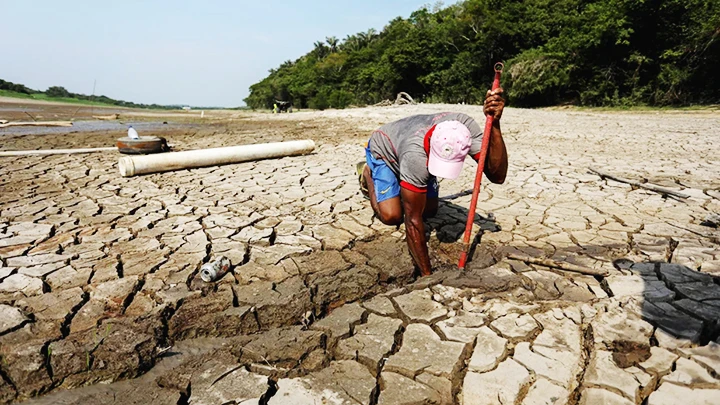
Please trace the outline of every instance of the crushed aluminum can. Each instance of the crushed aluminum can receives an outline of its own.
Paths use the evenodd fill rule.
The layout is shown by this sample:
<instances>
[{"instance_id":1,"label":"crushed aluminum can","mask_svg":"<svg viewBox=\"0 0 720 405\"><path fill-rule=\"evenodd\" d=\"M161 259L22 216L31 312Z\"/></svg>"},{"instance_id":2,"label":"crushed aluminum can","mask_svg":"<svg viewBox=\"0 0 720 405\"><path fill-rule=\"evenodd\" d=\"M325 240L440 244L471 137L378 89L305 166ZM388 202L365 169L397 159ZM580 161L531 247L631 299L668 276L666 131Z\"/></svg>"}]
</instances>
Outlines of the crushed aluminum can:
<instances>
[{"instance_id":1,"label":"crushed aluminum can","mask_svg":"<svg viewBox=\"0 0 720 405\"><path fill-rule=\"evenodd\" d=\"M200 270L200 276L203 281L208 282L212 282L220 279L227 273L231 266L230 260L224 256L222 256L212 261L207 263L202 266Z\"/></svg>"}]
</instances>

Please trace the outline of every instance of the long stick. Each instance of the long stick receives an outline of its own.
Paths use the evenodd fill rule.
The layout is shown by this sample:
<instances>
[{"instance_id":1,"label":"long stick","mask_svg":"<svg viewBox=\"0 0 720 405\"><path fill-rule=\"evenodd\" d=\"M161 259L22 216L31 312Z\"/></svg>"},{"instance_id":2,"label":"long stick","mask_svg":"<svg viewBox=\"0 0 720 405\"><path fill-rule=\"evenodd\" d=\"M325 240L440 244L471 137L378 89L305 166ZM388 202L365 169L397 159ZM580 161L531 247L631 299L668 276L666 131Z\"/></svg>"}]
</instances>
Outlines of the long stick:
<instances>
[{"instance_id":1,"label":"long stick","mask_svg":"<svg viewBox=\"0 0 720 405\"><path fill-rule=\"evenodd\" d=\"M556 261L551 259L537 258L514 254L508 254L506 258L522 261L528 263L535 264L558 269L590 275L607 276L608 272L604 270L593 269L569 263Z\"/></svg>"},{"instance_id":2,"label":"long stick","mask_svg":"<svg viewBox=\"0 0 720 405\"><path fill-rule=\"evenodd\" d=\"M468 218L463 239L463 250L457 267L464 270L467 259L468 252L470 248L470 237L471 235L482 178L493 123L494 117L489 115L486 118L486 123L482 140L482 144L476 174L472 197L469 209ZM500 84L500 78L502 70L504 66L501 62L494 65L495 75L492 86L492 90L498 89Z\"/></svg>"},{"instance_id":3,"label":"long stick","mask_svg":"<svg viewBox=\"0 0 720 405\"><path fill-rule=\"evenodd\" d=\"M30 117L33 121L34 122L36 122L37 121L34 116L33 116L27 112L25 111L23 111L24 113Z\"/></svg>"},{"instance_id":4,"label":"long stick","mask_svg":"<svg viewBox=\"0 0 720 405\"><path fill-rule=\"evenodd\" d=\"M19 126L39 126L62 127L69 127L73 125L71 121L39 121L37 122L11 122L0 124L0 128L14 127Z\"/></svg>"},{"instance_id":5,"label":"long stick","mask_svg":"<svg viewBox=\"0 0 720 405\"><path fill-rule=\"evenodd\" d=\"M87 153L109 151L117 151L117 147L102 147L98 148L91 148L69 149L61 149L39 150L29 150L7 151L0 151L0 157L17 156L42 155L67 154Z\"/></svg>"},{"instance_id":6,"label":"long stick","mask_svg":"<svg viewBox=\"0 0 720 405\"><path fill-rule=\"evenodd\" d=\"M682 193L658 186L646 183L642 183L628 179L608 174L597 170L593 168L588 168L589 171L601 177L601 179L605 179L605 178L624 183L637 187L667 195L671 195L678 198L685 199L691 196Z\"/></svg>"}]
</instances>

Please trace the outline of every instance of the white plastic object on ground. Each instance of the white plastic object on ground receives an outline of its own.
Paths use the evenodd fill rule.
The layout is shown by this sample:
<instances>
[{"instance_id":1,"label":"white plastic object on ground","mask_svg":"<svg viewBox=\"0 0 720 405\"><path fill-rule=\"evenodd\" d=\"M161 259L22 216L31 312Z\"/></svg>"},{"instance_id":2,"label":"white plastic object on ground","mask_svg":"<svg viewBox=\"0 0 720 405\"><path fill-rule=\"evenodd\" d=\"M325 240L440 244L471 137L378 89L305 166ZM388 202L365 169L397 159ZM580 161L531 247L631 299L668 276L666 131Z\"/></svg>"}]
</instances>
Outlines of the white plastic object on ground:
<instances>
[{"instance_id":1,"label":"white plastic object on ground","mask_svg":"<svg viewBox=\"0 0 720 405\"><path fill-rule=\"evenodd\" d=\"M300 155L312 152L315 147L314 141L310 140L295 141L245 145L187 151L141 156L133 156L121 157L119 161L119 170L122 177L130 177L135 175L162 172L175 170L236 163L271 158Z\"/></svg>"},{"instance_id":2,"label":"white plastic object on ground","mask_svg":"<svg viewBox=\"0 0 720 405\"><path fill-rule=\"evenodd\" d=\"M128 130L128 137L132 139L139 139L139 136L136 130L131 126L130 126Z\"/></svg>"}]
</instances>

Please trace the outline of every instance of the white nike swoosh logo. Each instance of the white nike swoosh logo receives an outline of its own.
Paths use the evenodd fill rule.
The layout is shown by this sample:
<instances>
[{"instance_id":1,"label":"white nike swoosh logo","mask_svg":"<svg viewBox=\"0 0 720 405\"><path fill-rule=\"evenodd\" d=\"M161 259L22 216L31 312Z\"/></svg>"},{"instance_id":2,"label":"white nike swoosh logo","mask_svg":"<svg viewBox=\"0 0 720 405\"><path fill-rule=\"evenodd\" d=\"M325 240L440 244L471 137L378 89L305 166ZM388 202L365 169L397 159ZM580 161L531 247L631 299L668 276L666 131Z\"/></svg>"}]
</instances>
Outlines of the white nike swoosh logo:
<instances>
[{"instance_id":1,"label":"white nike swoosh logo","mask_svg":"<svg viewBox=\"0 0 720 405\"><path fill-rule=\"evenodd\" d=\"M383 191L380 191L380 194L386 194L389 190L390 192L391 187L389 187Z\"/></svg>"}]
</instances>

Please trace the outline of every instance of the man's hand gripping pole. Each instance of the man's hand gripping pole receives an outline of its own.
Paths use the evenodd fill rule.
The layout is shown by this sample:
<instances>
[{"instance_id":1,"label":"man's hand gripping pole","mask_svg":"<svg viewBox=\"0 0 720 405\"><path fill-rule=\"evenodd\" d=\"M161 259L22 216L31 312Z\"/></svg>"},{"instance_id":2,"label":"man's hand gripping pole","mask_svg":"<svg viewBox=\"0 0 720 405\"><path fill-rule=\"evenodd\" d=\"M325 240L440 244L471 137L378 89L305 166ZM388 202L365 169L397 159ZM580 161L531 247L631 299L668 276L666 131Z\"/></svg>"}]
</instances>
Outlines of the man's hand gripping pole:
<instances>
[{"instance_id":1,"label":"man's hand gripping pole","mask_svg":"<svg viewBox=\"0 0 720 405\"><path fill-rule=\"evenodd\" d=\"M478 198L489 144L494 117L489 114L486 118L486 123L482 140L482 143L473 190L472 197L469 209L467 222L463 238L463 250L461 254L458 266L460 269L464 269L466 264L468 254L470 247L470 239L472 231ZM493 91L499 88L501 74L504 67L502 63L499 62L494 65L495 74L492 86Z\"/></svg>"}]
</instances>

